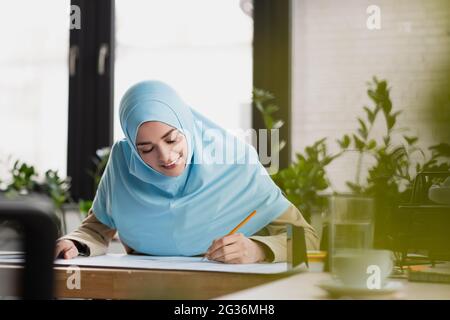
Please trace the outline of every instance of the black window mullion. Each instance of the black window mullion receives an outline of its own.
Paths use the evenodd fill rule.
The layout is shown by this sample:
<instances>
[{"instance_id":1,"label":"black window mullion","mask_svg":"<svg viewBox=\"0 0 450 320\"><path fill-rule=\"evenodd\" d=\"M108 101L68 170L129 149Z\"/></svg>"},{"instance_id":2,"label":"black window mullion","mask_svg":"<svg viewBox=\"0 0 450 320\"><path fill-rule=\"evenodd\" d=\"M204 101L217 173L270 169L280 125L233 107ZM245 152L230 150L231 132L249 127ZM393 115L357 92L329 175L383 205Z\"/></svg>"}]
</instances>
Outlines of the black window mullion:
<instances>
[{"instance_id":1,"label":"black window mullion","mask_svg":"<svg viewBox=\"0 0 450 320\"><path fill-rule=\"evenodd\" d=\"M280 140L286 141L286 146L281 150L279 162L281 168L285 168L290 164L291 158L291 72L291 17L291 0L255 0L253 13L254 25L253 54L253 83L254 87L267 90L271 92L275 95L277 104L280 108L276 115L277 118L284 121L284 125L280 130ZM256 130L265 128L263 118L255 107L253 107L252 126Z\"/></svg>"},{"instance_id":2,"label":"black window mullion","mask_svg":"<svg viewBox=\"0 0 450 320\"><path fill-rule=\"evenodd\" d=\"M110 0L93 1L89 0L72 0L72 5L78 5L81 10L81 29L74 29L70 31L70 43L71 49L77 52L76 66L74 74L69 75L69 113L67 175L71 177L72 183L71 193L74 200L85 199L92 199L95 192L93 178L87 173L95 168L92 159L95 155L96 150L112 144L113 120L113 101L112 97L113 65L113 39L114 1ZM105 73L100 76L98 71L99 51L102 44L106 44L109 52L106 56Z\"/></svg>"},{"instance_id":3,"label":"black window mullion","mask_svg":"<svg viewBox=\"0 0 450 320\"><path fill-rule=\"evenodd\" d=\"M96 45L97 55L97 72L96 76L97 90L97 96L96 120L98 143L99 146L111 146L113 139L114 100L113 98L114 78L114 47L115 43L114 38L114 0L97 0L97 7L98 28ZM103 46L106 50L104 64L104 73L100 75L98 68L98 57Z\"/></svg>"}]
</instances>

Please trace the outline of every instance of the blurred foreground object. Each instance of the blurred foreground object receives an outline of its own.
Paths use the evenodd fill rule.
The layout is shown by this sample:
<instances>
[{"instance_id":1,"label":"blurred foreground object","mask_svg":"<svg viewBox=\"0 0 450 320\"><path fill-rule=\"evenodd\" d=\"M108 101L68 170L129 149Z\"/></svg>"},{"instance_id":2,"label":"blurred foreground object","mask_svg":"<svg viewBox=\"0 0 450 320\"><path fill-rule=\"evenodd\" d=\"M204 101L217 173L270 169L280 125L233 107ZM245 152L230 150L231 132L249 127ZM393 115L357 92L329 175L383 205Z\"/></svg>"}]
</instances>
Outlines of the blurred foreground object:
<instances>
[{"instance_id":1,"label":"blurred foreground object","mask_svg":"<svg viewBox=\"0 0 450 320\"><path fill-rule=\"evenodd\" d=\"M23 232L23 247L25 254L25 262L24 269L20 276L19 281L16 285L20 286L20 290L14 290L19 292L23 299L53 299L53 270L54 246L57 236L57 226L54 220L53 206L49 202L41 201L20 201L8 199L0 196L0 220L13 221L20 225ZM9 289L3 287L3 280L0 284L0 295L4 291Z\"/></svg>"}]
</instances>

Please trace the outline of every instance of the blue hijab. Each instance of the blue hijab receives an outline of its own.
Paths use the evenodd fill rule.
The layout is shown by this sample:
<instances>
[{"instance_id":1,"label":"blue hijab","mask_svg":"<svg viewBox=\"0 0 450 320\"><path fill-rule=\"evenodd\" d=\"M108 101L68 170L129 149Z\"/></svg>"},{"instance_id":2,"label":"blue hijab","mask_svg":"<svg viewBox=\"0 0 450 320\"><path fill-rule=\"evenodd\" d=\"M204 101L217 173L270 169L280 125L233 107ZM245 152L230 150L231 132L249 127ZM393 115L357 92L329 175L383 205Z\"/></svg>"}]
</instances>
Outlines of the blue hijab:
<instances>
[{"instance_id":1,"label":"blue hijab","mask_svg":"<svg viewBox=\"0 0 450 320\"><path fill-rule=\"evenodd\" d=\"M138 252L151 255L179 255L190 256L204 253L214 240L227 234L255 209L257 214L238 231L248 237L254 234L283 213L290 204L272 180L258 160L257 152L252 146L239 139L199 113L182 101L175 91L166 84L158 81L144 81L132 86L123 96L120 106L120 123L126 138L113 145L108 163L97 190L93 205L94 214L102 223L117 230L121 239L125 244ZM144 162L139 155L135 142L139 126L146 121L159 121L176 128L186 136L188 148L187 164L182 174L176 177L167 176L155 170Z\"/></svg>"}]
</instances>

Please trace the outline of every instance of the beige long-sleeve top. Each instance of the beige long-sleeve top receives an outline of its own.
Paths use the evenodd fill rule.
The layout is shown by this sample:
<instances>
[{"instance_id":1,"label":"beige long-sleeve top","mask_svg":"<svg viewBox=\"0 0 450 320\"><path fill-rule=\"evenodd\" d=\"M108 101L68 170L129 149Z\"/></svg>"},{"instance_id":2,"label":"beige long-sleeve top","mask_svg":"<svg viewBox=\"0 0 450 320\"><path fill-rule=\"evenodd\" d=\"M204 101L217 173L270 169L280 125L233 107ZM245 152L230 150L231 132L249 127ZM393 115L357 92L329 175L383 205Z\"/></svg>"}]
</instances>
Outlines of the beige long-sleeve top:
<instances>
[{"instance_id":1,"label":"beige long-sleeve top","mask_svg":"<svg viewBox=\"0 0 450 320\"><path fill-rule=\"evenodd\" d=\"M266 261L273 262L279 262L286 261L287 255L287 239L286 224L290 224L303 227L305 231L305 237L307 250L319 250L319 239L314 229L309 225L300 212L292 203L291 205L283 214L249 238L262 244L266 253ZM116 230L110 228L99 221L91 209L79 228L67 235L59 239L64 239L77 241L88 248L88 255L93 256L102 255L106 253L109 244L116 233ZM131 253L135 251L122 241L122 243L127 253Z\"/></svg>"}]
</instances>

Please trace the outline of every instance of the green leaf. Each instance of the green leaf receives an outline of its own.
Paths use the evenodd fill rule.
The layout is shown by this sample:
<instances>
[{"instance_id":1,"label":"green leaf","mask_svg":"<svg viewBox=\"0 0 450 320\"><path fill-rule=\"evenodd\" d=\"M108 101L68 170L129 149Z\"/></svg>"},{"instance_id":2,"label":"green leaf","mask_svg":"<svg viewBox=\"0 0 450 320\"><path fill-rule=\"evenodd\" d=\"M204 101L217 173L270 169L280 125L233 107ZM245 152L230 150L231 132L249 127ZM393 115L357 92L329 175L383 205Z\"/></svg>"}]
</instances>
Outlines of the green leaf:
<instances>
[{"instance_id":1,"label":"green leaf","mask_svg":"<svg viewBox=\"0 0 450 320\"><path fill-rule=\"evenodd\" d=\"M351 140L350 138L346 133L341 140L337 139L338 144L339 144L342 149L347 149L349 147Z\"/></svg>"},{"instance_id":2,"label":"green leaf","mask_svg":"<svg viewBox=\"0 0 450 320\"><path fill-rule=\"evenodd\" d=\"M383 140L386 146L389 146L390 144L391 139L390 136L385 136L384 135Z\"/></svg>"},{"instance_id":3,"label":"green leaf","mask_svg":"<svg viewBox=\"0 0 450 320\"><path fill-rule=\"evenodd\" d=\"M81 199L78 204L79 206L79 210L84 214L88 213L89 209L92 207L93 201L89 200L85 200Z\"/></svg>"},{"instance_id":4,"label":"green leaf","mask_svg":"<svg viewBox=\"0 0 450 320\"><path fill-rule=\"evenodd\" d=\"M388 115L386 117L386 123L388 130L390 130L394 127L396 122L396 118L392 116Z\"/></svg>"},{"instance_id":5,"label":"green leaf","mask_svg":"<svg viewBox=\"0 0 450 320\"><path fill-rule=\"evenodd\" d=\"M370 124L373 124L375 119L375 113L370 110L367 106L365 106L362 108L366 111L367 117L368 121L369 119Z\"/></svg>"},{"instance_id":6,"label":"green leaf","mask_svg":"<svg viewBox=\"0 0 450 320\"><path fill-rule=\"evenodd\" d=\"M256 88L254 88L253 93L253 98L254 100L258 100L264 103L270 100L274 99L274 95L270 92L262 89Z\"/></svg>"},{"instance_id":7,"label":"green leaf","mask_svg":"<svg viewBox=\"0 0 450 320\"><path fill-rule=\"evenodd\" d=\"M358 121L360 125L360 129L359 127L358 131L361 137L365 140L367 139L368 133L367 127L363 120L361 118L357 118Z\"/></svg>"},{"instance_id":8,"label":"green leaf","mask_svg":"<svg viewBox=\"0 0 450 320\"><path fill-rule=\"evenodd\" d=\"M273 128L273 119L272 117L268 115L264 115L263 117L266 128L270 130L271 129Z\"/></svg>"},{"instance_id":9,"label":"green leaf","mask_svg":"<svg viewBox=\"0 0 450 320\"><path fill-rule=\"evenodd\" d=\"M279 107L277 105L271 104L266 107L262 109L264 110L263 112L267 114L271 114L279 110Z\"/></svg>"},{"instance_id":10,"label":"green leaf","mask_svg":"<svg viewBox=\"0 0 450 320\"><path fill-rule=\"evenodd\" d=\"M335 158L336 160L336 157L334 156L325 156L321 162L321 165L324 167L331 163Z\"/></svg>"},{"instance_id":11,"label":"green leaf","mask_svg":"<svg viewBox=\"0 0 450 320\"><path fill-rule=\"evenodd\" d=\"M392 158L396 161L400 161L402 158L407 157L407 152L405 148L406 147L400 146L394 149L391 154Z\"/></svg>"},{"instance_id":12,"label":"green leaf","mask_svg":"<svg viewBox=\"0 0 450 320\"><path fill-rule=\"evenodd\" d=\"M370 150L374 149L374 147L375 149L377 144L375 140L371 139L368 143L367 145L367 149Z\"/></svg>"},{"instance_id":13,"label":"green leaf","mask_svg":"<svg viewBox=\"0 0 450 320\"><path fill-rule=\"evenodd\" d=\"M358 151L362 151L364 149L365 145L365 143L354 134L353 133L353 138L355 146L355 147Z\"/></svg>"},{"instance_id":14,"label":"green leaf","mask_svg":"<svg viewBox=\"0 0 450 320\"><path fill-rule=\"evenodd\" d=\"M313 144L313 148L317 148L324 144L327 138L323 138L319 140L318 140Z\"/></svg>"},{"instance_id":15,"label":"green leaf","mask_svg":"<svg viewBox=\"0 0 450 320\"><path fill-rule=\"evenodd\" d=\"M385 111L385 114L389 114L391 112L392 108L392 103L387 95L381 102L381 106L383 110L384 113Z\"/></svg>"}]
</instances>

